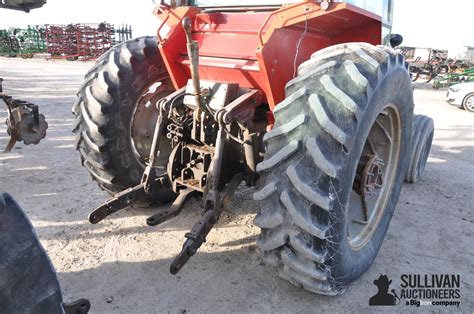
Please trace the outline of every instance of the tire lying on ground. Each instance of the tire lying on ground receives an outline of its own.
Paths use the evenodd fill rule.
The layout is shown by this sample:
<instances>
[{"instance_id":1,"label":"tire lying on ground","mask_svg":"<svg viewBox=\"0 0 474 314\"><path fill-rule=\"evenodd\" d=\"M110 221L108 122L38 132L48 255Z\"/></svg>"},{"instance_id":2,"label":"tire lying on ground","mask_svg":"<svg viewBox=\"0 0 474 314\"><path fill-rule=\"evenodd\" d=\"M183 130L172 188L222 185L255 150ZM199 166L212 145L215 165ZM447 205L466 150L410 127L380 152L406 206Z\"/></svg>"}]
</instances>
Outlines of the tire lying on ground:
<instances>
[{"instance_id":1,"label":"tire lying on ground","mask_svg":"<svg viewBox=\"0 0 474 314\"><path fill-rule=\"evenodd\" d=\"M74 130L77 136L76 149L80 152L81 162L101 188L112 194L139 184L147 162L158 111L153 104L159 99L171 93L174 89L163 61L158 51L156 37L142 37L116 45L98 60L93 68L86 74L84 82L78 91L78 100L73 109L76 119ZM158 174L165 174L171 147L169 142L164 138L159 141L160 156L157 161ZM173 195L171 188L166 188L154 195L153 200L168 201Z\"/></svg>"},{"instance_id":2,"label":"tire lying on ground","mask_svg":"<svg viewBox=\"0 0 474 314\"><path fill-rule=\"evenodd\" d=\"M286 85L286 99L275 108L275 127L265 136L266 152L264 161L257 166L261 175L260 190L254 194L254 199L262 203L254 222L262 230L258 242L268 264L278 267L280 276L297 286L319 294L334 295L342 293L347 285L362 275L374 261L384 238L396 205L408 164L413 114L413 96L411 80L403 56L388 48L362 43L353 43L330 47L313 54L312 58L300 66L298 76ZM365 207L368 213L365 218Z\"/></svg>"},{"instance_id":3,"label":"tire lying on ground","mask_svg":"<svg viewBox=\"0 0 474 314\"><path fill-rule=\"evenodd\" d=\"M409 165L405 178L405 182L410 183L417 183L422 176L426 166L428 157L431 149L434 133L434 121L430 117L422 115L415 115L414 118L411 151Z\"/></svg>"}]
</instances>

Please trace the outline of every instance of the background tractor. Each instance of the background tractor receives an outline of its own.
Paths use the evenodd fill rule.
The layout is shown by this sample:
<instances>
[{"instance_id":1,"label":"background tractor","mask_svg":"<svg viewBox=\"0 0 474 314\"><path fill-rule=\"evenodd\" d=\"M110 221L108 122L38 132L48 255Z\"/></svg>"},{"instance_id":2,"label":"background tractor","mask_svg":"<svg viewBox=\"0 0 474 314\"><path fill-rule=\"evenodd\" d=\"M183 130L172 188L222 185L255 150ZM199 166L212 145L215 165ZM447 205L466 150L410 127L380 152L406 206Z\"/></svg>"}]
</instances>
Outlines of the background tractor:
<instances>
[{"instance_id":1,"label":"background tractor","mask_svg":"<svg viewBox=\"0 0 474 314\"><path fill-rule=\"evenodd\" d=\"M317 293L335 295L342 293L347 285L363 274L376 258L397 203L403 180L416 181L424 168L431 144L432 128L429 118L413 119L413 90L404 57L392 48L402 43L401 35L390 35L393 1L364 1L365 5L355 6L359 1L336 2L296 1L223 1L200 0L161 2L154 12L162 22L155 37L138 38L116 46L106 53L86 75L73 111L78 119L74 129L82 164L101 188L112 194L112 198L89 214L90 223L97 223L115 212L141 201L172 202L171 207L147 218L147 225L156 226L178 215L186 199L193 195L202 196L204 207L202 217L186 236L182 251L171 264L170 271L175 275L202 245L235 191L242 182L259 188L253 198L261 204L254 223L262 229L258 243L268 263L278 268L280 276L296 285ZM412 138L417 138L417 150L413 149ZM409 165L414 169L407 175Z\"/></svg>"}]
</instances>

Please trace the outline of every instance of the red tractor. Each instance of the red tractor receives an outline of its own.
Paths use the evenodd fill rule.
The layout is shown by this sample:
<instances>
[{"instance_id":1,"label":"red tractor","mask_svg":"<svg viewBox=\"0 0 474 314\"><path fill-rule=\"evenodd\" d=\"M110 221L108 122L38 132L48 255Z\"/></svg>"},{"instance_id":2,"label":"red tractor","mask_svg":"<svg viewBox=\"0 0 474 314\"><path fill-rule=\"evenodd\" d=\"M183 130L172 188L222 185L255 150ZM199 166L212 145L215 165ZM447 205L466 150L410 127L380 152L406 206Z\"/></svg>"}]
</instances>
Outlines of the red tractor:
<instances>
[{"instance_id":1,"label":"red tractor","mask_svg":"<svg viewBox=\"0 0 474 314\"><path fill-rule=\"evenodd\" d=\"M268 262L279 268L279 275L296 285L317 293L335 295L342 293L345 287L364 273L374 261L390 223L409 164L414 168L407 180L416 179L424 168L431 144L430 129L426 123L413 134L413 95L411 81L404 58L391 47L401 44L401 36L390 35L392 1L365 1L367 7L359 7L346 2L273 0L251 1L226 1L199 0L162 2L154 12L162 22L156 37L139 38L116 46L100 58L86 76L73 111L77 118L75 129L82 164L103 189L113 194L113 198L89 214L90 223L97 223L111 214L140 201L172 202L171 207L148 218L147 225L156 226L178 215L188 196L202 196L204 205L203 216L186 236L182 251L171 264L171 273L176 274L200 248L235 191L242 182L259 188L253 197L261 206L254 223L262 229L258 244ZM417 135L417 149L412 149L411 138Z\"/></svg>"}]
</instances>

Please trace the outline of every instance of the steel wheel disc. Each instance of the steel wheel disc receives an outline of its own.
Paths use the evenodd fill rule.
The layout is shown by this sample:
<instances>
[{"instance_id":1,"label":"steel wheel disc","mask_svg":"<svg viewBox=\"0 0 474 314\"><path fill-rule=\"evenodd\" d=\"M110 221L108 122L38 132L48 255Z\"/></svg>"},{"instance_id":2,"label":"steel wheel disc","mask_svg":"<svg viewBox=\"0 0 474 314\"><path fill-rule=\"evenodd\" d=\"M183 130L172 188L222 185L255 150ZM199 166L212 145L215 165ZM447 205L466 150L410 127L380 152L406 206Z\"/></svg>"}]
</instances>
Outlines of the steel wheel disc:
<instances>
[{"instance_id":1,"label":"steel wheel disc","mask_svg":"<svg viewBox=\"0 0 474 314\"><path fill-rule=\"evenodd\" d=\"M468 98L466 102L466 105L469 111L474 111L474 96L472 96Z\"/></svg>"},{"instance_id":2,"label":"steel wheel disc","mask_svg":"<svg viewBox=\"0 0 474 314\"><path fill-rule=\"evenodd\" d=\"M368 243L378 226L387 206L395 179L400 147L401 143L400 124L401 119L397 110L394 106L388 106L379 114L370 131L363 150L353 184L353 188L351 193L347 215L347 233L350 246L355 250L361 249Z\"/></svg>"},{"instance_id":3,"label":"steel wheel disc","mask_svg":"<svg viewBox=\"0 0 474 314\"><path fill-rule=\"evenodd\" d=\"M132 146L134 152L134 156L143 167L147 164L152 143L154 130L158 116L158 112L156 105L159 100L169 95L173 91L169 85L158 82L152 84L142 92L142 94L138 101L132 116L132 120L130 126L130 134ZM163 155L168 156L171 151L171 147L168 140L164 137L160 139L160 150L166 151ZM161 164L160 159L157 164Z\"/></svg>"}]
</instances>

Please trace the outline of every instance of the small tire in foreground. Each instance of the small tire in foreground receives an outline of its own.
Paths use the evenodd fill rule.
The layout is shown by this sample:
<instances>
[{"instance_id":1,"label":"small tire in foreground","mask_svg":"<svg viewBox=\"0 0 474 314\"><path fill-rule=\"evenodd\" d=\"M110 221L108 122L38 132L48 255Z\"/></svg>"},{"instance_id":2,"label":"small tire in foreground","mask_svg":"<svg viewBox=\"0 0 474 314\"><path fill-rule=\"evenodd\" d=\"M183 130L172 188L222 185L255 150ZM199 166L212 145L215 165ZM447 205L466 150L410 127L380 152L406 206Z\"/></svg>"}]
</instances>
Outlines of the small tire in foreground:
<instances>
[{"instance_id":1,"label":"small tire in foreground","mask_svg":"<svg viewBox=\"0 0 474 314\"><path fill-rule=\"evenodd\" d=\"M430 152L434 135L434 121L430 117L422 115L415 115L414 119L412 141L410 159L409 166L405 178L405 182L410 183L415 183L419 181L424 172Z\"/></svg>"}]
</instances>

